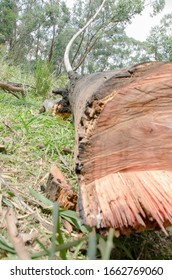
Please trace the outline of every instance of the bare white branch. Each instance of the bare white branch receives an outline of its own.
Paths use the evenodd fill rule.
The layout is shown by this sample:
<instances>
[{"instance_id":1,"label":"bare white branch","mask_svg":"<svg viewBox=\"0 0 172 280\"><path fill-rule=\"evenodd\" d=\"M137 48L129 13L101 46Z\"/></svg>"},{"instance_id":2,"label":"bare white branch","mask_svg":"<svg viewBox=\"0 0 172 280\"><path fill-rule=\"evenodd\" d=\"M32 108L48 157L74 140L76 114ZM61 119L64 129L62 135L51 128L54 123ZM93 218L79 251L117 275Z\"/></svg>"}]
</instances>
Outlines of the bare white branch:
<instances>
[{"instance_id":1,"label":"bare white branch","mask_svg":"<svg viewBox=\"0 0 172 280\"><path fill-rule=\"evenodd\" d=\"M106 1L107 0L103 0L103 1L99 8L92 18L90 18L90 20L80 29L79 29L77 33L75 33L71 39L66 47L65 53L64 56L64 62L67 73L71 72L72 71L73 71L69 58L69 53L72 45L76 38L91 24L95 19L99 13L102 9Z\"/></svg>"}]
</instances>

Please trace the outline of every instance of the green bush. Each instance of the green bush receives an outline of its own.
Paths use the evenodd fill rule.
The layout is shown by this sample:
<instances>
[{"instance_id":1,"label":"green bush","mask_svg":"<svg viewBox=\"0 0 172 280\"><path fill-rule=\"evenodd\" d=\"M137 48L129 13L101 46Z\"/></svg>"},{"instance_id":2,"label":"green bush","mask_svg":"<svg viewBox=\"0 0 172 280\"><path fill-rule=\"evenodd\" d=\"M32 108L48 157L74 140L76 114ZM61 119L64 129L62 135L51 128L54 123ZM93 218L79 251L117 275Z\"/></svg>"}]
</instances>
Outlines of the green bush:
<instances>
[{"instance_id":1,"label":"green bush","mask_svg":"<svg viewBox=\"0 0 172 280\"><path fill-rule=\"evenodd\" d=\"M48 92L52 86L53 80L51 68L52 68L50 64L46 62L40 60L36 62L36 64L34 72L35 84L36 90L36 94L45 97Z\"/></svg>"}]
</instances>

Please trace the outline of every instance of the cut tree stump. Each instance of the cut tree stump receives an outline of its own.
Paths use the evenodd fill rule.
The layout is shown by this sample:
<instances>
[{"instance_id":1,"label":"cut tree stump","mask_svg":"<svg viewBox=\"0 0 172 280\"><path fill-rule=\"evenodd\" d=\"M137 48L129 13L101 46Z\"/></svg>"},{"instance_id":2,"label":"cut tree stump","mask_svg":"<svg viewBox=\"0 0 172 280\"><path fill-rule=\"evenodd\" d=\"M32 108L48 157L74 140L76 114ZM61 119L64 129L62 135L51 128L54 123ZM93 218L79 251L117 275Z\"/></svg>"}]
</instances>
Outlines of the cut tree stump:
<instances>
[{"instance_id":1,"label":"cut tree stump","mask_svg":"<svg viewBox=\"0 0 172 280\"><path fill-rule=\"evenodd\" d=\"M76 145L75 150L76 173L79 179L79 210L82 221L90 227L105 228L113 228L121 234L128 234L133 231L139 232L149 228L156 229L161 229L166 232L165 228L172 224L172 62L147 62L128 69L92 74L79 79L69 93L69 99L74 116Z\"/></svg>"},{"instance_id":2,"label":"cut tree stump","mask_svg":"<svg viewBox=\"0 0 172 280\"><path fill-rule=\"evenodd\" d=\"M45 191L46 194L49 199L55 202L56 200L59 204L59 206L67 210L72 210L76 211L77 209L77 194L67 182L64 176L61 172L58 167L54 166L52 166L49 175Z\"/></svg>"}]
</instances>

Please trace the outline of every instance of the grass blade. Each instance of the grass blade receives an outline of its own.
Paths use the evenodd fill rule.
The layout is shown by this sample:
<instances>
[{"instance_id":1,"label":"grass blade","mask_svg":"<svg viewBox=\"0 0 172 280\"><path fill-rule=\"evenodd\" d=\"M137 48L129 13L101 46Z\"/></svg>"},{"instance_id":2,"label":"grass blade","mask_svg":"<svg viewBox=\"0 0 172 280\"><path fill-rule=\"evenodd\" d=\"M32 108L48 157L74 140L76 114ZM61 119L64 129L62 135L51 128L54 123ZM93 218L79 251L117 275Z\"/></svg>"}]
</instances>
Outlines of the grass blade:
<instances>
[{"instance_id":1,"label":"grass blade","mask_svg":"<svg viewBox=\"0 0 172 280\"><path fill-rule=\"evenodd\" d=\"M60 221L59 210L59 206L57 202L56 201L53 205L53 228L52 241L52 245L50 251L50 259L55 259L55 252L58 251L56 244L56 240L58 243L58 244L63 245L64 243L64 242L62 234L60 227ZM61 259L66 260L66 249L61 249L60 251L60 255Z\"/></svg>"},{"instance_id":2,"label":"grass blade","mask_svg":"<svg viewBox=\"0 0 172 280\"><path fill-rule=\"evenodd\" d=\"M16 254L16 252L14 248L10 246L3 236L0 234L0 249L1 249L9 253Z\"/></svg>"},{"instance_id":3,"label":"grass blade","mask_svg":"<svg viewBox=\"0 0 172 280\"><path fill-rule=\"evenodd\" d=\"M53 215L52 213L53 219L53 231L52 235L51 242L50 254L49 259L53 260L54 258L55 260L56 244L56 240L57 230L59 218L59 207L57 203L54 203L53 206Z\"/></svg>"},{"instance_id":4,"label":"grass blade","mask_svg":"<svg viewBox=\"0 0 172 280\"><path fill-rule=\"evenodd\" d=\"M97 240L95 228L93 228L93 230L89 233L88 238L88 247L87 256L89 260L94 260L96 259L97 247Z\"/></svg>"},{"instance_id":5,"label":"grass blade","mask_svg":"<svg viewBox=\"0 0 172 280\"><path fill-rule=\"evenodd\" d=\"M110 258L111 251L114 245L113 244L114 233L114 229L111 228L109 231L106 243L106 247L104 248L105 250L102 256L102 259L105 260L109 260Z\"/></svg>"},{"instance_id":6,"label":"grass blade","mask_svg":"<svg viewBox=\"0 0 172 280\"><path fill-rule=\"evenodd\" d=\"M32 196L47 206L52 208L53 206L53 202L46 198L43 194L39 193L36 191L31 187L29 187L29 191Z\"/></svg>"},{"instance_id":7,"label":"grass blade","mask_svg":"<svg viewBox=\"0 0 172 280\"><path fill-rule=\"evenodd\" d=\"M87 227L83 225L81 225L80 219L78 213L74 212L76 211L68 210L61 210L60 212L60 216L65 219L70 223L77 229L84 233L89 233L89 231Z\"/></svg>"},{"instance_id":8,"label":"grass blade","mask_svg":"<svg viewBox=\"0 0 172 280\"><path fill-rule=\"evenodd\" d=\"M77 240L66 242L57 246L56 249L56 251L60 251L65 250L66 252L66 250L76 246L82 242L88 239L86 238L88 237L85 237L81 238Z\"/></svg>"}]
</instances>

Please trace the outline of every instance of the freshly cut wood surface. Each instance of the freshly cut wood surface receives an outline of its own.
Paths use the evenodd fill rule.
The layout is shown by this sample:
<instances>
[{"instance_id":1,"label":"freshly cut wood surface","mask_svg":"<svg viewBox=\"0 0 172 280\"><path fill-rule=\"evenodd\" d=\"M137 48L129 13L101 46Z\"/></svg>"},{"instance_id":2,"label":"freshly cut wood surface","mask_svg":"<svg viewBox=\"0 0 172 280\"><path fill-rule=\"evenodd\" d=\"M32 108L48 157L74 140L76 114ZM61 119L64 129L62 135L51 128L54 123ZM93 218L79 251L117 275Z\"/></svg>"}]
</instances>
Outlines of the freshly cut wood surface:
<instances>
[{"instance_id":1,"label":"freshly cut wood surface","mask_svg":"<svg viewBox=\"0 0 172 280\"><path fill-rule=\"evenodd\" d=\"M58 201L60 207L61 207L67 210L76 210L77 206L77 196L76 192L72 188L67 182L64 176L60 170L57 166L52 166L50 170L49 176L48 178L46 187L45 192L47 195L47 197L53 201Z\"/></svg>"},{"instance_id":2,"label":"freshly cut wood surface","mask_svg":"<svg viewBox=\"0 0 172 280\"><path fill-rule=\"evenodd\" d=\"M108 175L95 181L96 182L87 185L81 184L81 196L83 199L82 211L81 215L85 218L87 223L98 228L114 228L123 234L128 234L132 231L142 231L148 228L161 228L166 234L165 227L172 225L172 172L157 170L159 171L147 171L125 172L120 172Z\"/></svg>"},{"instance_id":3,"label":"freshly cut wood surface","mask_svg":"<svg viewBox=\"0 0 172 280\"><path fill-rule=\"evenodd\" d=\"M76 141L75 153L76 169L79 179L80 192L79 205L81 217L86 224L100 228L106 228L113 227L125 234L133 230L139 231L151 227L164 229L167 225L172 224L172 140L172 63L158 62L149 62L127 69L89 75L79 80L70 96L70 101L73 111L75 123Z\"/></svg>"}]
</instances>

